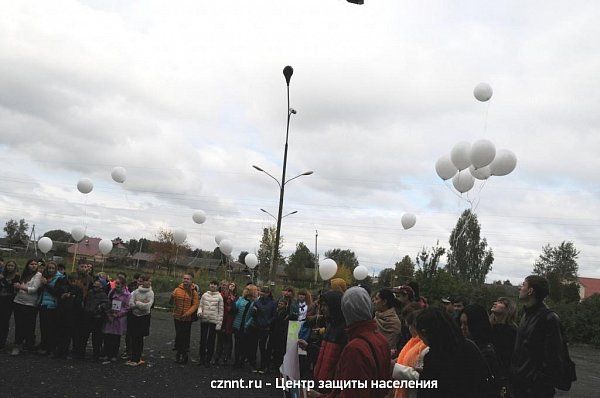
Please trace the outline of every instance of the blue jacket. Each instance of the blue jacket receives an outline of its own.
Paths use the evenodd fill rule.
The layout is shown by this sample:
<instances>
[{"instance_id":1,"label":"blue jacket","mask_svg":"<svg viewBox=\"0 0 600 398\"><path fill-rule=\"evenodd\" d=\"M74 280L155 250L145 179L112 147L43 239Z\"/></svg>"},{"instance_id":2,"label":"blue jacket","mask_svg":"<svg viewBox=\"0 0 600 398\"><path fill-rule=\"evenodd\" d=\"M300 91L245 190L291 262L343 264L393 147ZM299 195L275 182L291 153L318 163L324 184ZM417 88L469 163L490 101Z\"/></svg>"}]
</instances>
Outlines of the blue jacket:
<instances>
[{"instance_id":1,"label":"blue jacket","mask_svg":"<svg viewBox=\"0 0 600 398\"><path fill-rule=\"evenodd\" d=\"M243 297L239 297L239 298L235 304L236 311L236 315L234 319L233 326L234 330L247 330L253 322L254 314L253 307L254 303L248 300ZM242 318L244 318L244 323L242 326ZM246 312L245 317L243 316ZM247 306L247 311L245 310Z\"/></svg>"},{"instance_id":2,"label":"blue jacket","mask_svg":"<svg viewBox=\"0 0 600 398\"><path fill-rule=\"evenodd\" d=\"M53 278L44 286L43 291L40 297L40 306L45 307L49 309L57 309L57 297L58 292L55 291L55 287L58 280L64 277L63 274L57 271Z\"/></svg>"},{"instance_id":3,"label":"blue jacket","mask_svg":"<svg viewBox=\"0 0 600 398\"><path fill-rule=\"evenodd\" d=\"M269 329L275 317L276 313L276 303L272 298L268 297L260 297L254 304L256 311L254 318L254 323L258 328L263 329Z\"/></svg>"}]
</instances>

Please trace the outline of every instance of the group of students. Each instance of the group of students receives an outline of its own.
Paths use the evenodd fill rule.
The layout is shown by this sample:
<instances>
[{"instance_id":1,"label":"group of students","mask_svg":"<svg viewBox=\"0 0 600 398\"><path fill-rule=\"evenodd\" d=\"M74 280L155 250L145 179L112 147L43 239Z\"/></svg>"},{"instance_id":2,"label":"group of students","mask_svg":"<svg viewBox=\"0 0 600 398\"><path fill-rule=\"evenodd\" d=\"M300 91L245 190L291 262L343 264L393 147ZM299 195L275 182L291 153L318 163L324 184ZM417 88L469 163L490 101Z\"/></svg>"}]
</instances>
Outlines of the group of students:
<instances>
[{"instance_id":1,"label":"group of students","mask_svg":"<svg viewBox=\"0 0 600 398\"><path fill-rule=\"evenodd\" d=\"M15 332L14 344L10 352L15 357L23 351L34 352L40 355L50 355L54 358L85 358L88 341L91 334L94 360L106 364L118 361L121 336L126 336L126 350L123 356L128 366L142 365L143 338L149 335L151 309L154 302L154 294L151 287L151 279L145 275L135 275L133 281L128 285L124 273L111 280L102 271L95 276L91 264L80 264L76 272L67 275L64 268L51 261L44 263L31 258L21 271L15 261L9 261L0 266L0 350L6 347L11 316L14 314ZM40 343L36 345L36 324L39 315Z\"/></svg>"}]
</instances>

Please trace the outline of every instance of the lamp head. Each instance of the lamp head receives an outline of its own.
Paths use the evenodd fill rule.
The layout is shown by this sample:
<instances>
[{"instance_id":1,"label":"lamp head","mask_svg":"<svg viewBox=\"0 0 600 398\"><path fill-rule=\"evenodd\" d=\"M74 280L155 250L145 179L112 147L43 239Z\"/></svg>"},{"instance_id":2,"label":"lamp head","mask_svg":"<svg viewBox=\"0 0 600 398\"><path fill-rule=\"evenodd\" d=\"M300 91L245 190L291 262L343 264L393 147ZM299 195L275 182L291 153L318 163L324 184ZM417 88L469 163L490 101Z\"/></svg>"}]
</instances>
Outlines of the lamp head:
<instances>
[{"instance_id":1,"label":"lamp head","mask_svg":"<svg viewBox=\"0 0 600 398\"><path fill-rule=\"evenodd\" d=\"M286 80L287 85L289 86L291 77L293 73L293 69L292 67L288 65L283 69L283 73Z\"/></svg>"},{"instance_id":2,"label":"lamp head","mask_svg":"<svg viewBox=\"0 0 600 398\"><path fill-rule=\"evenodd\" d=\"M311 175L315 172L313 171L308 171L301 174L304 176L306 176Z\"/></svg>"},{"instance_id":3,"label":"lamp head","mask_svg":"<svg viewBox=\"0 0 600 398\"><path fill-rule=\"evenodd\" d=\"M261 168L255 165L252 166L252 167L259 171L263 172L264 170Z\"/></svg>"}]
</instances>

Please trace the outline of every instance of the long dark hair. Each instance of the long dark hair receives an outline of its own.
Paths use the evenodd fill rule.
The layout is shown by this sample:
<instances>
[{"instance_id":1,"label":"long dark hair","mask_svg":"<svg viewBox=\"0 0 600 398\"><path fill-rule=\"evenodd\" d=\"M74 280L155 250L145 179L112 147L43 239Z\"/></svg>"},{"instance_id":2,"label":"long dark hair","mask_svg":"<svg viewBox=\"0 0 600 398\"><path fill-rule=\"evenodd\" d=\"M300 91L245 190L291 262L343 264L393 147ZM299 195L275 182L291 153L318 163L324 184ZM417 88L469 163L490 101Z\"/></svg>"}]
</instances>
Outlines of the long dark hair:
<instances>
[{"instance_id":1,"label":"long dark hair","mask_svg":"<svg viewBox=\"0 0 600 398\"><path fill-rule=\"evenodd\" d=\"M386 288L383 288L376 293L380 298L381 300L385 300L387 308L400 308L401 304L402 304L395 296L391 290Z\"/></svg>"},{"instance_id":2,"label":"long dark hair","mask_svg":"<svg viewBox=\"0 0 600 398\"><path fill-rule=\"evenodd\" d=\"M35 259L29 259L26 263L22 274L20 280L21 283L26 283L30 281L37 272L37 267L35 271L30 270L29 265L33 262L37 262L37 260Z\"/></svg>"},{"instance_id":3,"label":"long dark hair","mask_svg":"<svg viewBox=\"0 0 600 398\"><path fill-rule=\"evenodd\" d=\"M416 328L418 332L426 337L427 343L433 354L448 358L456 358L461 349L465 340L461 332L455 322L444 312L437 308L428 307L419 314L416 319Z\"/></svg>"},{"instance_id":4,"label":"long dark hair","mask_svg":"<svg viewBox=\"0 0 600 398\"><path fill-rule=\"evenodd\" d=\"M8 264L11 264L11 262L14 266L13 276L14 276L18 275L18 266L16 262L12 260L10 260L6 262L3 271L2 269L2 273L5 277L8 276L9 276L7 269Z\"/></svg>"},{"instance_id":5,"label":"long dark hair","mask_svg":"<svg viewBox=\"0 0 600 398\"><path fill-rule=\"evenodd\" d=\"M491 342L492 338L491 334L492 332L491 326L488 315L484 307L478 304L470 304L461 312L467 316L467 325L469 330L470 338L479 346Z\"/></svg>"}]
</instances>

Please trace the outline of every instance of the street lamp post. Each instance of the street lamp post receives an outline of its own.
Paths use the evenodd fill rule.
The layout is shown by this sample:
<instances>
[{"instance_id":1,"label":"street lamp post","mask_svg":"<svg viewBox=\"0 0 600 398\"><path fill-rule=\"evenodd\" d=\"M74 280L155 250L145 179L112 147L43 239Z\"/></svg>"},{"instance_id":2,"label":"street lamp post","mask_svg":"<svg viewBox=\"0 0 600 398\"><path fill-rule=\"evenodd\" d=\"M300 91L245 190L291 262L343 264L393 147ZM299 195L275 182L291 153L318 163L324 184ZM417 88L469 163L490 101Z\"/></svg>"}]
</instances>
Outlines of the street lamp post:
<instances>
[{"instance_id":1,"label":"street lamp post","mask_svg":"<svg viewBox=\"0 0 600 398\"><path fill-rule=\"evenodd\" d=\"M271 261L269 275L269 281L273 281L273 273L275 260L279 255L279 246L281 230L281 220L286 216L282 216L285 185L291 181L302 176L307 176L313 174L313 171L308 171L298 175L286 181L285 177L286 175L287 159L288 147L289 127L291 115L296 113L296 111L290 107L289 90L289 86L293 70L292 66L286 66L283 70L287 88L287 114L286 137L284 149L284 155L281 181L278 180L269 173L254 164L253 168L266 174L274 180L276 181L280 189L278 215L276 219L277 223L274 252ZM263 209L260 210L274 217L275 217ZM296 214L293 212L286 215Z\"/></svg>"}]
</instances>

